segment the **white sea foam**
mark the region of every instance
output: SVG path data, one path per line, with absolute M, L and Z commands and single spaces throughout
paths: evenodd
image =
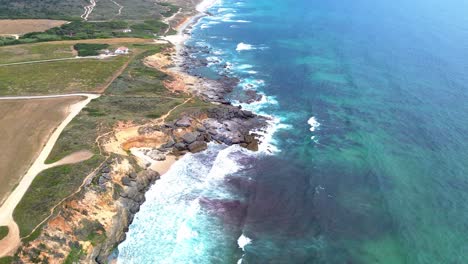
M 256 90 L 259 88 L 264 86 L 265 85 L 265 81 L 260 79 L 248 78 L 246 78 L 242 80 L 239 85 L 241 87 L 245 90 Z M 245 72 L 249 73 L 249 71 L 242 71 Z M 246 69 L 248 69 L 247 67 Z
M 320 124 L 314 116 L 313 115 L 310 119 L 309 117 L 308 123 L 310 126 L 310 131 L 313 132 L 320 127 Z M 311 140 L 315 142 L 316 144 L 317 142 L 317 140 L 314 134 L 313 136 L 312 134 L 311 139 Z
M 238 243 L 239 248 L 241 248 L 245 253 L 245 246 L 248 246 L 246 245 L 251 244 L 252 240 L 248 237 L 243 234 L 241 234 L 237 241 Z M 237 264 L 242 264 L 243 260 L 243 258 L 245 255 L 244 253 L 241 258 L 237 261 Z
M 313 132 L 320 126 L 320 124 L 314 116 L 313 116 L 309 118 L 308 123 L 310 126 L 310 131 Z
M 239 249 L 240 247 L 244 252 L 245 250 L 245 246 L 246 246 L 252 242 L 252 240 L 248 237 L 243 234 L 238 238 L 237 242 L 238 242 Z
M 240 52 L 241 51 L 248 50 L 252 50 L 256 48 L 253 45 L 241 42 L 241 43 L 238 44 L 236 48 L 236 51 Z

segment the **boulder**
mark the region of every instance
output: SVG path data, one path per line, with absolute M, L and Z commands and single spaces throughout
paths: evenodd
M 207 143 L 204 141 L 196 141 L 188 145 L 188 148 L 190 152 L 194 153 L 202 151 L 207 149 Z
M 164 148 L 172 148 L 170 147 L 174 146 L 175 142 L 171 137 L 166 143 L 161 146 Z
M 174 148 L 180 151 L 185 150 L 186 148 L 186 144 L 182 142 L 178 142 L 180 143 L 176 143 L 174 146 Z
M 189 144 L 196 141 L 198 137 L 201 134 L 198 132 L 189 132 L 191 133 L 187 133 L 182 136 L 182 140 L 183 139 L 185 143 Z
M 132 185 L 132 181 L 129 177 L 125 176 L 123 177 L 122 178 L 122 184 L 126 186 L 130 186 Z
M 180 119 L 176 121 L 175 125 L 178 127 L 190 127 L 191 125 L 192 119 L 186 116 L 185 116 Z

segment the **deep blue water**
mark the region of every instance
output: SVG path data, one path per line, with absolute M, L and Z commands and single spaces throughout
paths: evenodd
M 208 77 L 225 74 L 241 78 L 241 84 L 231 97 L 234 104 L 245 89 L 255 89 L 265 95 L 263 102 L 244 107 L 275 117 L 276 133 L 262 147 L 268 151 L 253 153 L 234 147 L 211 146 L 207 153 L 185 156 L 148 193 L 146 202 L 130 228 L 126 241 L 119 247 L 121 263 L 280 263 L 430 263 L 457 264 L 468 263 L 468 67 L 468 3 L 459 0 L 439 1 L 369 1 L 264 0 L 246 1 L 225 0 L 210 9 L 213 16 L 201 19 L 187 45 L 209 48 L 210 54 L 193 54 L 213 62 L 209 67 L 197 69 Z

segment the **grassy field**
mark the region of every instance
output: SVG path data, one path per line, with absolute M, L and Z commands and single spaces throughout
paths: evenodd
M 35 44 L 31 44 L 8 46 L 0 47 L 0 65 L 3 64 L 21 62 L 29 61 L 42 60 L 65 58 L 69 58 L 75 56 L 72 45 L 63 43 L 39 43 Z
M 9 231 L 9 230 L 8 226 L 0 226 L 0 240 L 1 240 L 7 236 Z
M 33 100 L 18 100 L 0 101 L 0 130 L 2 135 L 0 142 L 2 149 L 0 153 L 0 203 L 2 203 L 8 193 L 10 193 L 25 173 L 30 165 L 37 156 L 50 135 L 54 130 L 66 116 L 66 110 L 68 106 L 82 99 L 81 97 L 70 97 L 66 98 L 41 99 Z
M 0 34 L 17 34 L 21 35 L 27 33 L 44 31 L 54 27 L 58 27 L 68 22 L 67 21 L 61 20 L 36 19 L 35 19 L 4 19 L 0 21 Z
M 115 73 L 122 68 L 129 59 L 129 56 L 120 56 L 100 60 L 98 59 L 81 59 L 51 62 L 3 66 L 0 67 L 0 95 L 32 95 L 79 92 L 90 92 L 97 91 L 107 84 Z

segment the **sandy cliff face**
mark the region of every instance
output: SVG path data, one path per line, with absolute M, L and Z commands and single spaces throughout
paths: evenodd
M 79 193 L 75 198 L 63 204 L 57 212 L 45 225 L 39 237 L 33 241 L 23 246 L 19 255 L 22 262 L 38 261 L 44 263 L 63 263 L 67 257 L 71 260 L 87 263 L 99 262 L 104 263 L 114 247 L 125 238 L 125 230 L 131 222 L 140 205 L 144 202 L 144 194 L 152 183 L 158 178 L 159 174 L 151 170 L 141 170 L 130 157 L 114 156 L 103 163 L 98 172 L 92 179 Z

